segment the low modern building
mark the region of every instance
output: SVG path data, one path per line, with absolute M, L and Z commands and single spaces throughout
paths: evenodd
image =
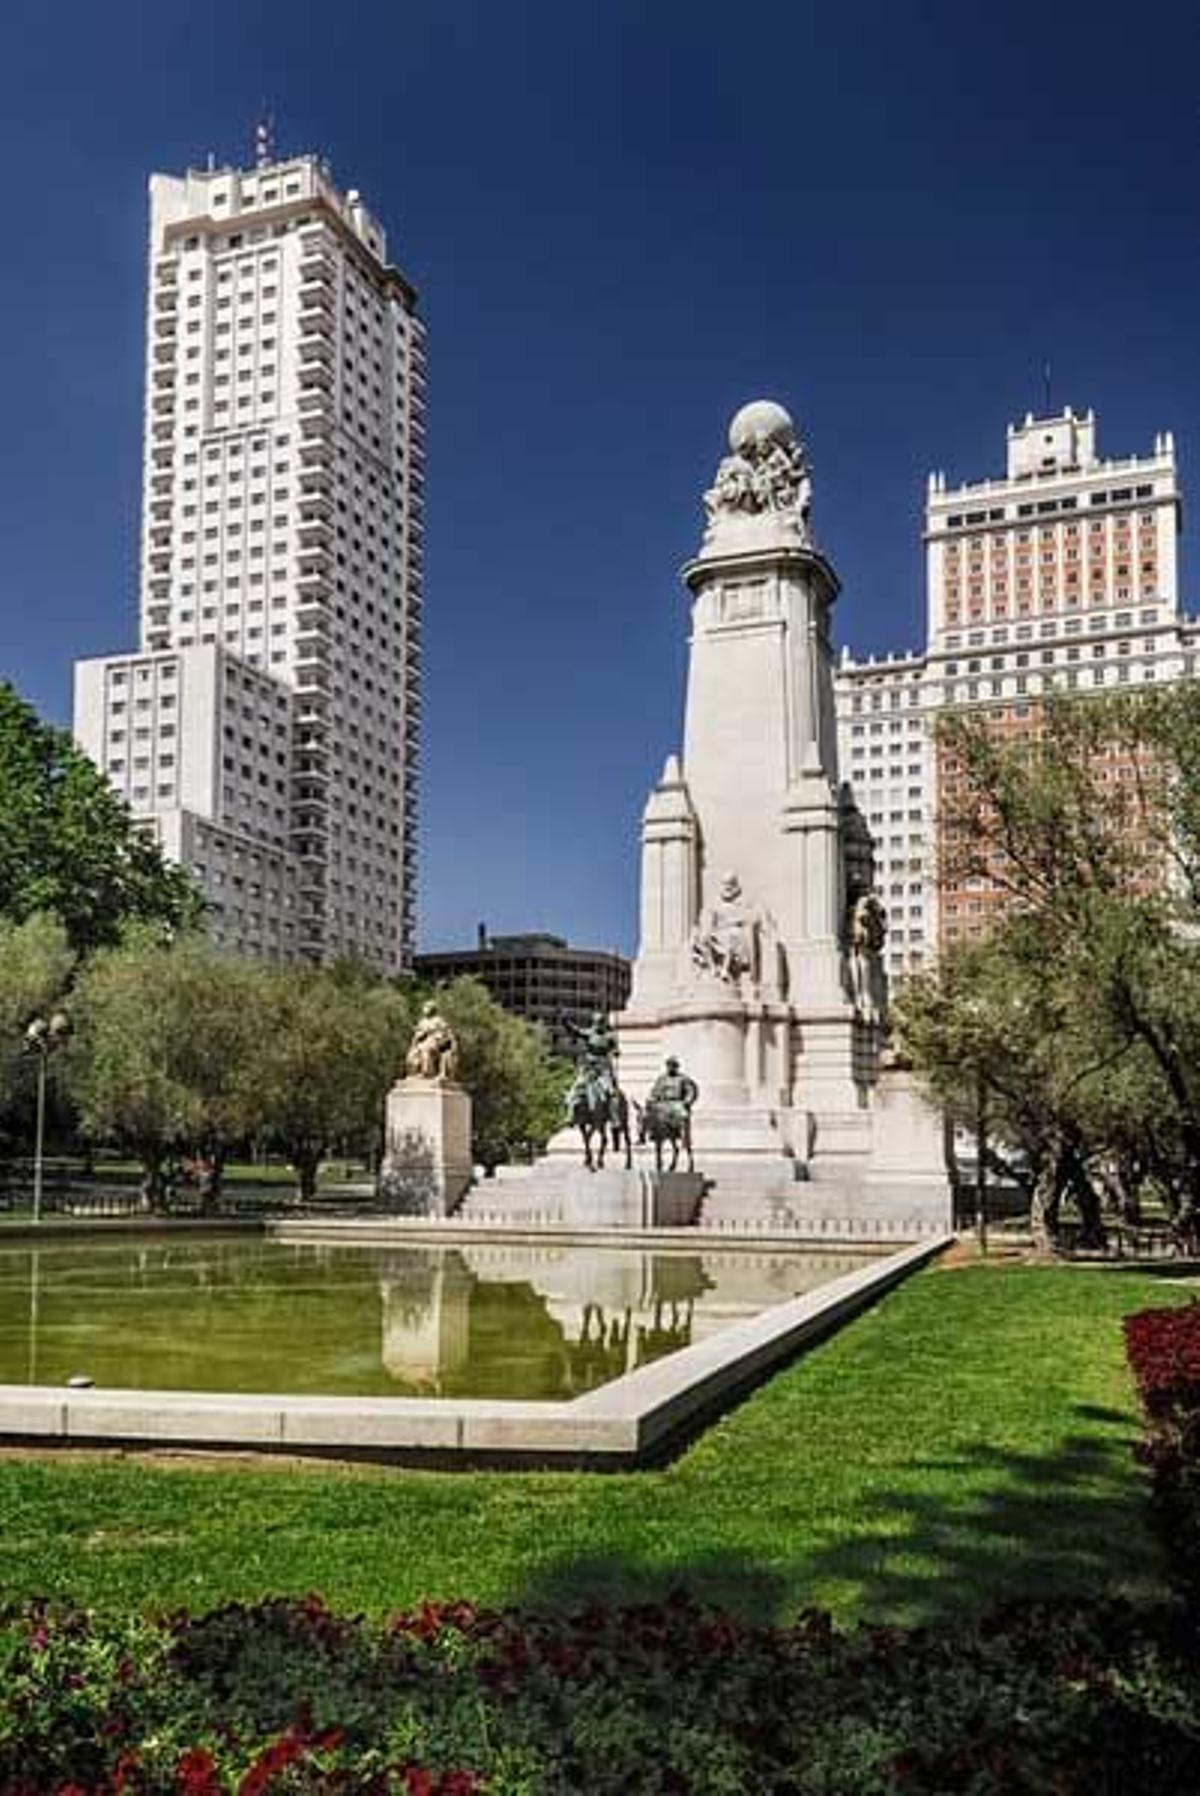
M 617 952 L 570 947 L 565 939 L 545 932 L 491 936 L 481 922 L 476 948 L 416 955 L 413 967 L 417 977 L 438 983 L 464 976 L 477 977 L 507 1011 L 546 1028 L 556 1053 L 571 1053 L 574 1042 L 562 1019 L 581 1026 L 595 1010 L 612 1013 L 624 1008 L 630 993 L 631 964 Z

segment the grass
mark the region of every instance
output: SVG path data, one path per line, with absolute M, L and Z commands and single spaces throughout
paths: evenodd
M 675 1585 L 761 1620 L 788 1618 L 807 1604 L 828 1607 L 843 1620 L 918 1622 L 977 1611 L 1016 1596 L 1123 1594 L 1152 1601 L 1165 1593 L 1143 1482 L 1129 1454 L 1137 1423 L 1119 1329 L 1125 1312 L 1183 1295 L 1154 1275 L 1097 1268 L 974 1267 L 921 1273 L 836 1337 L 791 1365 L 709 1430 L 668 1469 L 642 1474 L 428 1473 L 378 1468 L 0 1455 L 0 1594 L 58 1593 L 101 1608 L 208 1607 L 226 1599 L 319 1589 L 335 1607 L 384 1613 L 428 1597 L 557 1604 L 654 1598 Z

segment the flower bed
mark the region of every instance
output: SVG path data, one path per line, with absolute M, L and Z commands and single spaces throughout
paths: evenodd
M 588 1610 L 569 1616 L 428 1606 L 382 1625 L 337 1615 L 315 1597 L 156 1619 L 105 1620 L 40 1603 L 0 1616 L 0 1790 L 7 1796 L 167 1796 L 353 1791 L 410 1796 L 544 1796 L 639 1792 L 702 1796 L 821 1796 L 948 1792 L 1085 1792 L 1134 1788 L 1143 1796 L 1200 1787 L 1200 1663 L 1194 1638 L 1127 1609 L 1023 1607 L 958 1630 L 839 1632 L 815 1612 L 788 1629 L 753 1628 L 679 1598 L 659 1607 Z
M 1146 1418 L 1146 1434 L 1137 1454 L 1152 1472 L 1156 1511 L 1178 1585 L 1193 1602 L 1200 1599 L 1200 1303 L 1179 1307 L 1146 1309 L 1127 1318 L 1125 1324 L 1126 1348 Z

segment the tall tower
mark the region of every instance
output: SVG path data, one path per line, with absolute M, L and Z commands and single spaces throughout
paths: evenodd
M 321 960 L 352 952 L 388 974 L 410 965 L 414 934 L 425 401 L 425 340 L 412 286 L 388 260 L 385 232 L 354 189 L 342 194 L 317 156 L 272 161 L 268 142 L 251 170 L 227 168 L 152 176 L 139 654 L 80 664 L 75 728 L 81 742 L 198 878 L 214 904 L 214 933 L 241 949 Z M 145 719 L 151 756 L 141 780 L 112 711 L 114 692 L 150 668 L 149 695 L 171 686 L 174 732 L 212 763 L 205 805 L 163 773 L 159 710 Z M 253 857 L 273 856 L 279 909 L 272 940 Z M 203 686 L 203 718 L 188 695 Z

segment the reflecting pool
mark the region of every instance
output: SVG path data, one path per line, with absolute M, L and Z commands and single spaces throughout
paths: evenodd
M 241 1236 L 182 1241 L 157 1238 L 0 1249 L 0 1383 L 64 1385 L 76 1375 L 103 1387 L 349 1395 L 568 1399 L 866 1264 L 874 1254 L 726 1248 L 681 1251 L 505 1244 L 366 1246 L 285 1243 Z

